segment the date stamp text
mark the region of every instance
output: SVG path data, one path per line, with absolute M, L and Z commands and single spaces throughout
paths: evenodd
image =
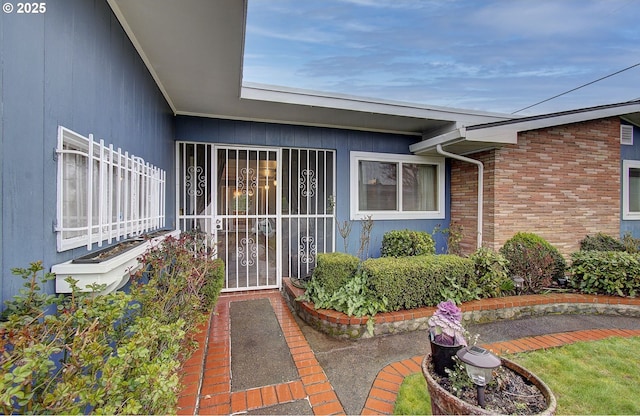
M 46 13 L 47 6 L 45 2 L 20 2 L 14 3 L 10 2 L 6 2 L 2 4 L 2 9 L 4 13 L 9 14 L 13 13 L 18 14 L 42 14 Z

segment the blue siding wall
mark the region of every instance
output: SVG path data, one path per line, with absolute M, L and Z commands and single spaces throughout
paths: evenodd
M 350 151 L 360 151 L 403 154 L 409 154 L 409 145 L 419 141 L 418 137 L 325 128 L 238 121 L 182 116 L 177 116 L 176 121 L 176 139 L 183 141 L 205 142 L 259 146 L 329 149 L 336 150 L 336 171 L 337 179 L 336 206 L 337 221 L 349 220 L 349 163 Z M 407 228 L 432 232 L 437 224 L 447 229 L 449 222 L 449 217 L 441 220 L 375 220 L 370 241 L 370 256 L 375 257 L 379 256 L 382 236 L 387 231 Z M 348 246 L 354 255 L 360 246 L 359 237 L 361 228 L 358 222 L 352 229 Z M 439 252 L 443 252 L 445 243 L 442 234 L 436 234 Z M 336 233 L 336 250 L 340 251 L 344 249 L 342 237 Z M 449 199 L 447 195 L 446 212 L 449 213 Z M 450 189 L 447 182 L 446 190 Z
M 628 145 L 621 145 L 621 183 L 620 187 L 621 191 L 621 197 L 620 206 L 621 204 L 620 218 L 622 218 L 623 201 L 622 198 L 622 175 L 624 174 L 622 171 L 622 161 L 627 160 L 640 160 L 640 128 L 634 125 L 633 137 L 634 135 L 634 143 L 632 146 Z M 640 221 L 634 220 L 621 220 L 621 228 L 620 233 L 622 238 L 627 232 L 636 238 L 640 238 Z M 621 122 L 624 124 L 628 124 L 623 121 Z
M 0 268 L 2 275 L 2 300 L 11 298 L 21 286 L 21 279 L 10 274 L 11 267 L 25 267 L 32 261 L 43 260 L 46 270 L 53 264 L 87 253 L 83 248 L 56 254 L 56 236 L 52 228 L 56 215 L 56 164 L 53 158 L 57 135 L 57 126 L 62 125 L 84 135 L 89 134 L 130 152 L 167 171 L 167 195 L 173 195 L 175 188 L 173 170 L 174 153 L 172 112 L 105 0 L 48 1 L 46 13 L 39 15 L 0 14 L 0 88 L 1 100 L 0 151 L 1 155 L 0 178 L 2 200 L 0 221 L 2 226 Z M 167 198 L 168 227 L 175 223 L 173 198 Z M 53 283 L 46 290 L 53 292 Z

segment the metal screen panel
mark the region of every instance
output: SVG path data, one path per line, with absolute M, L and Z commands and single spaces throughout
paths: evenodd
M 226 277 L 224 291 L 245 290 L 280 287 L 282 276 L 300 277 L 313 271 L 318 253 L 334 251 L 334 226 L 335 152 L 326 150 L 257 148 L 226 146 L 198 143 L 178 143 L 177 184 L 177 201 L 179 226 L 182 231 L 198 230 L 210 235 L 216 250 L 216 255 L 225 261 Z
M 334 252 L 335 206 L 335 152 L 330 150 L 296 149 L 282 149 L 282 174 L 283 178 L 282 197 L 283 272 L 285 276 L 301 278 L 309 274 L 315 268 L 317 253 Z

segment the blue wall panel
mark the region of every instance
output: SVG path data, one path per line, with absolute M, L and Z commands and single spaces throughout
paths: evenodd
M 0 166 L 1 222 L 2 226 L 0 268 L 2 275 L 2 301 L 11 298 L 22 284 L 21 279 L 11 275 L 10 268 L 25 267 L 32 261 L 43 260 L 46 269 L 57 263 L 86 254 L 85 248 L 56 253 L 56 234 L 52 231 L 56 213 L 56 164 L 53 157 L 57 136 L 57 126 L 62 125 L 84 135 L 93 133 L 95 137 L 138 156 L 167 171 L 167 195 L 174 195 L 174 167 L 173 113 L 105 0 L 68 0 L 47 3 L 46 13 L 39 15 L 0 14 L 1 109 L 0 142 L 2 161 Z M 168 197 L 167 226 L 173 226 L 175 209 L 173 198 Z M 52 283 L 46 290 L 53 291 Z
M 634 145 L 621 145 L 621 178 L 624 173 L 622 170 L 622 161 L 627 160 L 640 160 L 640 127 L 634 126 L 633 136 L 634 138 Z M 636 220 L 621 220 L 621 224 L 620 237 L 624 236 L 626 233 L 630 233 L 634 238 L 640 238 L 640 221 Z M 622 218 L 623 201 L 622 198 L 622 178 L 620 187 L 621 191 L 621 199 L 620 203 L 621 209 L 620 214 L 620 218 Z M 623 121 L 622 124 L 629 124 Z
M 349 219 L 349 175 L 350 151 L 363 151 L 402 154 L 409 154 L 409 146 L 420 139 L 410 136 L 313 127 L 213 119 L 184 116 L 177 116 L 176 121 L 176 139 L 182 141 L 205 142 L 222 144 L 329 149 L 336 150 L 336 172 L 337 178 L 336 207 L 337 221 L 342 222 Z M 448 228 L 449 218 L 437 220 L 375 220 L 370 242 L 370 254 L 374 257 L 378 257 L 383 234 L 388 231 L 406 228 L 431 232 L 437 224 Z M 355 221 L 349 240 L 349 251 L 355 254 L 359 248 L 360 221 Z M 344 246 L 342 237 L 336 232 L 336 250 L 343 251 Z M 445 242 L 441 235 L 437 235 L 438 252 L 443 252 Z M 449 212 L 448 203 L 445 212 Z

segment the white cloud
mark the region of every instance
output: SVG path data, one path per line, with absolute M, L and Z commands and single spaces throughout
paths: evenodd
M 250 0 L 249 8 L 245 62 L 245 80 L 398 100 L 440 105 L 465 106 L 486 110 L 501 111 L 517 109 L 616 71 L 640 60 L 640 32 L 636 29 L 640 16 L 638 2 L 622 0 L 536 0 L 484 1 L 470 0 L 432 1 L 408 0 Z M 629 86 L 637 85 L 639 68 L 633 81 L 620 76 L 588 88 L 599 93 L 575 95 L 576 100 L 553 100 L 560 105 L 597 105 L 592 100 L 628 100 L 640 95 Z

